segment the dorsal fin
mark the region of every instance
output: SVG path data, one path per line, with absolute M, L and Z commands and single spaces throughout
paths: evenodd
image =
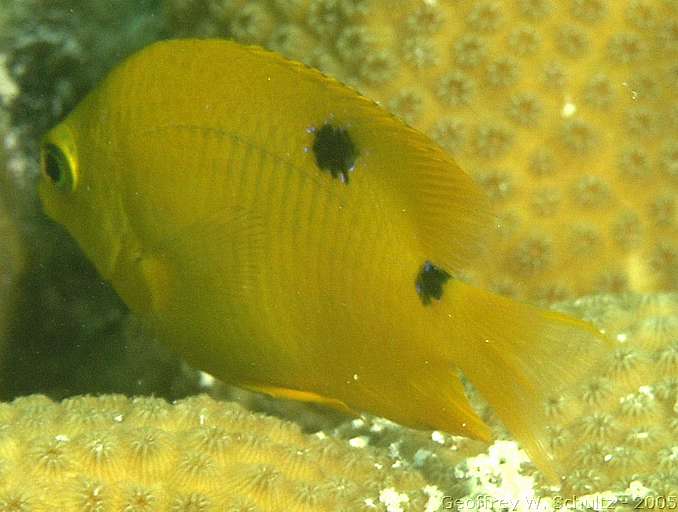
M 406 126 L 390 129 L 388 120 L 384 118 L 384 131 L 392 130 L 405 134 L 402 149 L 393 152 L 392 167 L 401 167 L 389 176 L 384 176 L 385 180 L 391 179 L 394 191 L 403 203 L 403 208 L 411 211 L 415 230 L 419 238 L 418 242 L 425 248 L 428 259 L 436 265 L 453 274 L 468 268 L 470 262 L 482 253 L 491 235 L 494 219 L 489 199 L 468 175 L 464 173 L 449 155 L 419 132 Z

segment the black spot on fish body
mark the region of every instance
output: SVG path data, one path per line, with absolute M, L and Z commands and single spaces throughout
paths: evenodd
M 312 148 L 315 155 L 316 162 L 319 168 L 330 172 L 333 178 L 340 178 L 343 183 L 348 184 L 349 180 L 348 172 L 353 170 L 358 155 L 358 151 L 349 134 L 347 129 L 326 122 L 315 134 L 315 139 Z
M 429 305 L 432 299 L 440 300 L 443 294 L 443 285 L 450 279 L 451 275 L 444 270 L 439 268 L 431 263 L 430 261 L 426 261 L 420 269 L 415 282 L 415 287 L 418 294 L 424 305 Z

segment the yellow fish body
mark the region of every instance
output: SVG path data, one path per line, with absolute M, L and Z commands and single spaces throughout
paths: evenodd
M 493 222 L 487 199 L 443 150 L 357 93 L 320 73 L 266 51 L 221 40 L 181 40 L 156 43 L 126 60 L 43 140 L 40 194 L 46 213 L 66 226 L 98 269 L 134 311 L 148 320 L 173 347 L 194 365 L 232 383 L 276 395 L 321 402 L 382 415 L 409 426 L 444 430 L 488 441 L 491 431 L 469 406 L 457 373 L 459 368 L 481 392 L 538 465 L 551 476 L 555 475 L 543 402 L 556 390 L 554 375 L 564 385 L 574 383 L 599 355 L 607 350 L 596 331 L 586 323 L 517 303 L 464 284 L 453 277 L 480 250 Z

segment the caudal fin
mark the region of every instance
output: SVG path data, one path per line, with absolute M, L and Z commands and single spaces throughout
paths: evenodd
M 603 357 L 611 351 L 611 343 L 591 324 L 565 315 L 524 304 L 454 281 L 440 306 L 446 309 L 446 320 L 455 339 L 449 348 L 451 361 L 458 366 L 491 406 L 508 429 L 526 451 L 535 465 L 551 480 L 555 481 L 562 476 L 558 470 L 559 465 L 550 446 L 554 427 L 567 413 L 572 418 L 582 412 L 572 405 L 580 387 Z

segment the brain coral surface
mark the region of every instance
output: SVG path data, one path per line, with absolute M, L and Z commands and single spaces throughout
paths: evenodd
M 172 405 L 160 399 L 150 398 L 129 399 L 119 395 L 79 396 L 56 403 L 39 394 L 0 405 L 0 511 L 60 511 L 67 512 L 118 511 L 132 512 L 153 511 L 193 512 L 222 511 L 245 512 L 268 511 L 345 511 L 374 509 L 396 499 L 408 504 L 407 510 L 424 510 L 428 501 L 423 478 L 416 471 L 394 468 L 384 454 L 370 448 L 353 448 L 346 442 L 325 437 L 304 435 L 295 424 L 248 412 L 236 404 L 219 402 L 200 396 L 179 401 Z

